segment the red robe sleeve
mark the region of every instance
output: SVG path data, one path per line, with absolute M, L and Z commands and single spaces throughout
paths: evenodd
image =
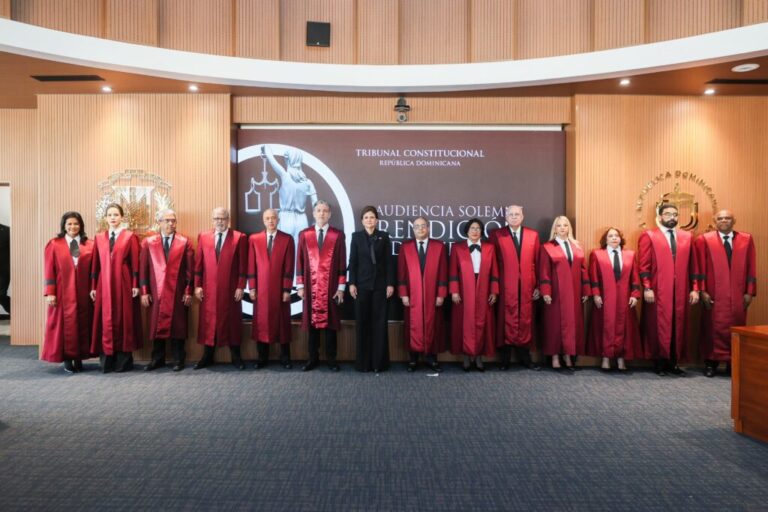
M 551 273 L 552 270 L 550 257 L 544 247 L 540 247 L 539 255 L 538 274 L 540 294 L 543 296 L 552 296 Z
M 91 291 L 96 291 L 97 287 L 100 269 L 99 245 L 97 238 L 94 238 L 91 264 L 90 281 L 90 287 Z
M 705 292 L 707 288 L 706 261 L 706 242 L 705 237 L 702 235 L 696 238 L 693 242 L 692 256 L 696 261 L 696 272 L 699 285 L 698 285 L 699 292 Z
M 44 255 L 44 296 L 52 295 L 56 296 L 56 279 L 57 275 L 55 261 L 55 254 L 54 256 L 55 249 L 53 241 L 49 241 L 45 248 Z
M 638 241 L 638 271 L 641 284 L 644 289 L 651 289 L 652 287 L 651 281 L 653 257 L 653 251 L 652 242 L 647 232 L 643 232 Z
M 499 282 L 499 278 L 498 265 L 497 258 L 494 249 L 493 255 L 491 260 L 490 279 L 490 294 L 498 296 L 500 292 Z
M 439 261 L 438 272 L 438 282 L 437 297 L 446 298 L 448 293 L 448 264 L 446 256 L 445 257 L 446 246 L 442 246 L 442 254 Z
M 582 287 L 581 297 L 587 297 L 591 295 L 591 289 L 589 276 L 586 265 L 586 259 L 582 257 L 581 266 L 581 281 Z
M 601 284 L 598 261 L 597 260 L 597 250 L 593 250 L 590 255 L 589 266 L 589 275 L 591 291 L 593 296 L 602 296 Z
M 347 265 L 345 236 L 343 232 L 340 232 L 337 240 L 338 248 L 338 264 L 337 268 L 338 276 L 338 285 L 341 286 L 346 284 L 346 267 Z
M 410 296 L 408 285 L 408 279 L 405 256 L 404 246 L 401 246 L 401 249 L 398 255 L 397 273 L 398 291 L 398 296 L 403 297 Z
M 139 289 L 139 282 L 140 252 L 138 238 L 135 234 L 132 234 L 130 241 L 130 246 L 129 250 L 131 262 L 132 282 L 132 289 Z
M 305 239 L 304 232 L 299 233 L 299 243 L 297 255 L 296 268 L 296 278 L 297 286 L 304 287 L 304 255 L 306 251 L 306 244 Z
M 186 240 L 185 251 L 184 257 L 186 261 L 186 266 L 185 285 L 186 283 L 184 294 L 187 295 L 193 295 L 194 273 L 194 251 L 190 241 Z
M 630 297 L 633 297 L 639 300 L 642 296 L 642 286 L 638 270 L 638 266 L 637 253 L 634 258 L 630 276 Z
M 197 251 L 195 257 L 195 267 L 194 284 L 195 288 L 199 288 L 203 286 L 204 257 L 203 254 L 204 253 L 202 245 L 202 236 L 198 235 Z
M 455 249 L 451 251 L 449 259 L 449 266 L 448 270 L 449 278 L 449 293 L 454 294 L 460 293 L 459 278 L 459 264 L 457 255 Z
M 255 239 L 256 235 L 251 235 L 248 240 L 248 248 L 247 271 L 246 270 L 248 287 L 251 290 L 257 290 L 258 281 L 257 278 L 257 267 L 255 243 Z
M 247 237 L 242 233 L 239 238 L 236 250 L 238 253 L 238 275 L 237 288 L 243 290 L 246 288 L 248 260 L 248 252 Z
M 757 286 L 756 269 L 756 251 L 753 237 L 750 237 L 748 248 L 747 259 L 746 284 L 745 293 L 749 295 L 756 296 L 757 291 L 756 284 Z
M 150 262 L 151 258 L 149 252 L 149 248 L 146 239 L 142 241 L 139 260 L 140 264 L 140 274 L 139 278 L 141 294 L 146 295 L 150 293 L 149 280 L 150 282 Z
M 288 240 L 288 247 L 286 250 L 286 255 L 283 262 L 283 292 L 291 292 L 293 286 L 295 253 L 295 245 L 293 237 L 289 235 Z

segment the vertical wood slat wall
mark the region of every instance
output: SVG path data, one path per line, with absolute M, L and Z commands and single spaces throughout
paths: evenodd
M 196 52 L 290 61 L 347 64 L 433 64 L 522 59 L 579 53 L 678 38 L 768 21 L 768 0 L 0 0 L 0 16 L 11 16 L 15 20 L 55 29 L 130 42 Z M 305 42 L 306 21 L 331 22 L 331 46 L 327 48 L 306 47 Z

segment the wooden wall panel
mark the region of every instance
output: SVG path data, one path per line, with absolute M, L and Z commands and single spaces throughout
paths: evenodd
M 158 0 L 105 0 L 105 26 L 104 37 L 110 39 L 137 44 L 152 46 L 158 46 L 158 27 L 159 5 Z
M 280 21 L 281 33 L 281 59 L 289 61 L 346 64 L 356 63 L 357 43 L 356 26 L 357 20 L 355 0 L 282 0 Z M 331 22 L 331 36 L 330 47 L 306 47 L 306 21 Z
M 42 254 L 43 242 L 36 227 L 39 223 L 38 207 L 37 124 L 36 111 L 29 109 L 0 109 L 0 176 L 0 183 L 11 185 L 11 273 L 13 316 L 11 322 L 11 343 L 17 345 L 37 345 L 42 339 L 45 307 L 42 298 Z
M 393 65 L 399 63 L 399 0 L 369 0 L 364 2 L 358 2 L 357 31 L 357 43 L 358 51 L 357 64 L 384 65 Z
M 516 2 L 508 0 L 471 0 L 470 7 L 470 62 L 478 62 L 512 60 L 514 56 L 515 32 L 515 21 L 516 17 L 515 8 Z
M 57 30 L 98 37 L 103 35 L 103 7 L 102 0 L 12 0 L 12 16 L 14 20 Z
M 591 21 L 592 13 L 590 0 L 551 0 L 544 2 L 537 0 L 517 0 L 518 8 L 516 34 L 516 58 L 521 59 L 545 57 L 591 51 Z
M 234 97 L 233 102 L 233 123 L 327 123 L 396 124 L 393 108 L 396 100 L 395 96 L 371 97 L 305 96 L 290 97 Z M 423 97 L 408 97 L 412 109 L 409 115 L 409 123 L 513 124 L 568 124 L 571 118 L 571 97 L 525 98 L 500 98 L 496 97 L 456 98 Z
M 741 25 L 741 8 L 742 0 L 646 0 L 647 6 L 647 29 L 646 42 L 654 42 L 685 37 L 734 28 Z
M 11 0 L 0 0 L 0 17 L 5 18 L 11 18 Z
M 576 96 L 574 102 L 575 156 L 568 169 L 575 182 L 574 200 L 577 237 L 590 249 L 596 247 L 599 235 L 610 223 L 623 228 L 628 239 L 628 245 L 634 248 L 640 233 L 635 205 L 644 185 L 661 172 L 681 170 L 694 173 L 712 187 L 719 208 L 733 208 L 737 221 L 736 229 L 751 232 L 755 237 L 758 254 L 758 288 L 762 290 L 768 283 L 768 233 L 764 228 L 765 214 L 762 208 L 768 188 L 768 176 L 764 171 L 764 163 L 768 157 L 768 149 L 763 142 L 768 125 L 768 98 L 748 97 L 705 98 L 701 97 L 618 96 Z M 705 224 L 709 222 L 713 213 L 709 202 L 704 200 L 700 186 L 686 179 L 669 179 L 653 187 L 647 195 L 646 204 L 657 199 L 662 193 L 671 191 L 678 180 L 683 191 L 694 193 L 699 200 L 700 213 Z M 768 323 L 768 301 L 758 297 L 751 309 L 748 320 L 751 325 Z
M 399 16 L 400 34 L 400 64 L 429 64 L 470 62 L 469 42 L 470 12 L 468 0 L 401 0 Z
M 593 51 L 644 44 L 645 35 L 645 0 L 593 0 Z
M 235 0 L 235 56 L 242 57 L 275 60 L 280 60 L 280 25 L 275 21 L 280 19 L 280 0 Z
M 742 0 L 742 25 L 747 25 L 761 23 L 768 21 L 768 0 Z
M 159 47 L 195 52 L 223 55 L 233 55 L 233 17 L 232 0 L 160 0 L 159 9 Z

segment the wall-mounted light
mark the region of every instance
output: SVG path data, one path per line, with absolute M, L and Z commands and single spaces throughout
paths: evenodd
M 398 98 L 394 109 L 397 113 L 396 115 L 396 119 L 398 123 L 402 123 L 407 122 L 408 118 L 407 114 L 411 109 L 406 100 L 404 96 Z
M 714 88 L 706 88 L 704 92 L 705 95 L 714 95 L 716 91 Z
M 621 86 L 625 86 L 625 87 L 630 85 L 631 81 L 629 78 L 624 78 L 620 80 L 619 85 Z
M 110 93 L 112 92 L 112 88 L 110 86 L 106 85 L 105 85 L 101 87 L 101 91 L 105 93 Z
M 190 84 L 187 89 L 191 92 L 197 92 L 199 91 L 199 87 L 198 86 L 194 84 Z

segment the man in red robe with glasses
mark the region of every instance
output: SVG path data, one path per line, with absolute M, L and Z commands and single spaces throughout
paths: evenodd
M 160 228 L 160 233 L 147 238 L 142 242 L 140 257 L 140 283 L 142 307 L 149 308 L 149 337 L 153 342 L 151 361 L 144 369 L 150 371 L 165 366 L 166 341 L 170 341 L 175 363 L 172 371 L 180 371 L 184 368 L 186 355 L 185 346 L 188 330 L 188 309 L 192 302 L 193 282 L 194 252 L 189 239 L 177 232 L 177 218 L 174 210 L 166 209 L 157 212 L 157 218 Z
M 748 308 L 756 294 L 756 253 L 753 237 L 748 233 L 734 231 L 735 218 L 731 210 L 721 210 L 715 214 L 714 220 L 717 230 L 700 235 L 695 243 L 701 287 L 701 299 L 704 305 L 700 343 L 701 354 L 705 361 L 705 376 L 714 378 L 719 362 L 725 362 L 729 371 L 731 358 L 731 337 L 730 328 L 735 325 L 745 325 Z

